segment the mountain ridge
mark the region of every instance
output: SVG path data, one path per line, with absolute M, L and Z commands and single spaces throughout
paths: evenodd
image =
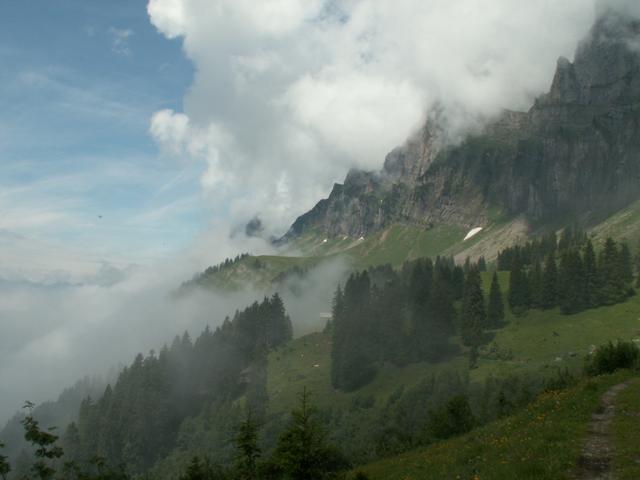
M 469 135 L 458 144 L 447 143 L 441 111 L 435 110 L 421 129 L 387 155 L 381 172 L 350 171 L 342 184 L 335 184 L 329 196 L 295 221 L 282 241 L 291 241 L 313 230 L 328 238 L 347 236 L 356 238 L 378 232 L 394 224 L 404 224 L 429 229 L 441 223 L 470 228 L 489 225 L 497 212 L 509 218 L 524 216 L 533 229 L 577 221 L 586 224 L 598 222 L 640 198 L 640 119 L 640 48 L 634 47 L 640 38 L 640 21 L 609 10 L 600 16 L 585 39 L 578 45 L 573 63 L 561 56 L 549 92 L 537 98 L 528 112 L 505 111 L 480 131 Z

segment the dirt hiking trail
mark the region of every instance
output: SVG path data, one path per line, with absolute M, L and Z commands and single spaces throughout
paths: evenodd
M 628 387 L 634 380 L 630 380 L 611 387 L 603 396 L 601 405 L 593 415 L 588 430 L 588 436 L 577 465 L 576 471 L 572 478 L 576 480 L 613 480 L 614 478 L 611 468 L 612 446 L 611 425 L 616 412 L 616 399 L 619 393 Z

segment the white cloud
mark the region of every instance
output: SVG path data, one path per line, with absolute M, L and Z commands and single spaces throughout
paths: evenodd
M 343 0 L 214 0 L 149 0 L 148 11 L 151 21 L 167 38 L 183 37 L 185 54 L 194 62 L 196 73 L 192 87 L 185 96 L 183 112 L 160 111 L 152 118 L 151 133 L 166 152 L 203 161 L 202 186 L 214 203 L 227 209 L 222 213 L 241 221 L 260 214 L 271 229 L 285 229 L 295 216 L 312 206 L 351 167 L 379 169 L 387 152 L 400 143 L 423 121 L 426 111 L 437 102 L 448 108 L 453 124 L 464 125 L 468 118 L 492 116 L 502 108 L 524 109 L 550 85 L 557 56 L 571 56 L 580 38 L 585 35 L 593 20 L 595 0 L 583 0 L 514 2 L 510 0 Z

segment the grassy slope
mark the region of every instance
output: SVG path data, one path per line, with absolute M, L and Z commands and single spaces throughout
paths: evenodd
M 627 241 L 634 250 L 637 247 L 637 243 L 640 238 L 640 201 L 632 204 L 613 215 L 603 222 L 591 229 L 590 232 L 594 237 L 596 246 L 602 244 L 607 237 L 611 237 L 619 241 Z
M 612 425 L 614 437 L 614 444 L 613 470 L 618 480 L 635 480 L 640 478 L 640 445 L 639 441 L 640 423 L 640 381 L 633 381 L 629 387 L 618 395 L 616 415 Z
M 505 480 L 519 479 L 554 480 L 569 478 L 579 456 L 586 432 L 589 419 L 598 406 L 602 395 L 607 389 L 634 374 L 627 372 L 619 372 L 613 375 L 583 381 L 576 386 L 565 391 L 544 393 L 538 400 L 518 414 L 493 423 L 460 437 L 437 443 L 425 448 L 371 464 L 361 469 L 374 480 L 482 479 Z
M 477 368 L 471 372 L 471 379 L 481 381 L 490 375 L 502 376 L 521 372 L 547 370 L 552 374 L 559 367 L 581 367 L 591 345 L 599 345 L 609 340 L 623 339 L 627 340 L 640 337 L 640 295 L 635 295 L 626 302 L 618 305 L 591 310 L 568 316 L 556 311 L 531 311 L 524 316 L 516 317 L 508 314 L 506 326 L 493 332 L 493 343 L 498 345 L 500 350 L 511 350 L 514 357 L 510 360 L 496 360 L 480 357 Z M 347 394 L 335 391 L 330 384 L 330 336 L 320 333 L 315 333 L 295 340 L 278 351 L 270 353 L 268 367 L 268 389 L 271 413 L 287 412 L 296 405 L 297 395 L 306 386 L 312 393 L 318 406 L 342 405 L 352 401 L 353 397 L 371 395 L 378 399 L 384 399 L 400 386 L 409 387 L 418 383 L 427 375 L 443 368 L 466 370 L 468 362 L 464 352 L 445 363 L 433 364 L 425 362 L 399 368 L 388 365 L 383 368 L 373 382 L 357 392 Z M 505 292 L 508 281 L 508 273 L 500 272 L 500 281 Z M 483 282 L 485 290 L 489 288 L 490 274 L 483 274 Z
M 332 387 L 330 379 L 330 361 L 331 339 L 329 335 L 322 333 L 315 333 L 297 339 L 269 355 L 267 389 L 269 397 L 269 411 L 275 414 L 288 412 L 298 404 L 300 392 L 306 387 L 313 397 L 314 404 L 321 408 L 331 406 L 347 406 L 356 396 L 361 398 L 372 396 L 377 400 L 384 400 L 400 386 L 407 387 L 417 383 L 427 375 L 435 372 L 442 367 L 459 368 L 466 366 L 466 359 L 459 357 L 442 364 L 419 363 L 400 368 L 389 365 L 382 367 L 374 381 L 356 392 L 348 393 L 339 392 Z
M 279 255 L 263 256 L 250 256 L 211 276 L 204 283 L 204 287 L 238 289 L 250 285 L 261 288 L 268 288 L 276 276 L 294 267 L 309 269 L 323 262 L 341 258 L 350 264 L 353 269 L 362 269 L 372 266 L 389 263 L 397 267 L 406 260 L 429 256 L 434 257 L 452 249 L 451 245 L 460 245 L 466 233 L 462 228 L 442 225 L 427 230 L 397 225 L 364 239 L 338 238 L 325 241 L 313 233 L 303 236 Z
M 323 262 L 341 258 L 350 264 L 354 270 L 385 264 L 390 264 L 397 267 L 407 260 L 442 255 L 458 256 L 461 261 L 468 255 L 474 258 L 488 252 L 488 259 L 494 258 L 498 251 L 523 237 L 523 226 L 518 223 L 496 222 L 469 240 L 462 241 L 467 233 L 467 228 L 443 224 L 427 229 L 403 225 L 395 225 L 366 238 L 358 239 L 346 237 L 331 239 L 325 239 L 314 233 L 307 234 L 296 240 L 295 244 L 287 246 L 280 255 L 262 256 L 250 256 L 208 278 L 203 284 L 207 287 L 237 289 L 249 285 L 267 289 L 276 276 L 294 267 L 306 269 L 311 268 Z M 261 266 L 257 267 L 257 260 Z
M 318 257 L 330 257 L 340 255 L 350 258 L 357 268 L 361 268 L 389 263 L 395 266 L 401 265 L 404 261 L 424 257 L 435 257 L 439 255 L 457 255 L 477 257 L 487 252 L 490 259 L 494 258 L 499 250 L 524 237 L 524 226 L 518 221 L 506 221 L 499 218 L 471 239 L 463 241 L 469 229 L 460 226 L 441 224 L 427 229 L 405 225 L 394 225 L 369 237 L 356 239 L 345 237 L 326 239 L 316 233 L 309 233 L 296 240 L 292 248 L 302 255 Z
M 640 337 L 640 295 L 636 294 L 624 303 L 585 311 L 574 315 L 564 315 L 557 309 L 549 311 L 533 310 L 522 316 L 514 316 L 507 312 L 507 326 L 494 332 L 495 336 L 493 340 L 501 350 L 511 350 L 515 356 L 511 361 L 502 361 L 481 359 L 478 369 L 473 372 L 473 378 L 481 379 L 490 374 L 505 374 L 534 369 L 549 368 L 555 365 L 579 367 L 592 345 L 599 345 L 609 340 L 623 339 L 628 340 Z M 500 272 L 500 282 L 504 293 L 507 289 L 508 273 Z M 489 276 L 484 275 L 484 289 L 488 290 Z

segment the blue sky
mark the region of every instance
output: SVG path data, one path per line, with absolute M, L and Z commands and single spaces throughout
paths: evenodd
M 87 261 L 142 262 L 170 254 L 184 247 L 201 228 L 207 217 L 198 200 L 199 166 L 163 157 L 148 132 L 150 119 L 155 111 L 166 108 L 180 110 L 183 96 L 192 81 L 193 68 L 182 52 L 181 40 L 168 40 L 149 23 L 145 0 L 19 0 L 0 3 L 0 230 L 6 236 L 61 246 L 61 250 L 79 252 Z

